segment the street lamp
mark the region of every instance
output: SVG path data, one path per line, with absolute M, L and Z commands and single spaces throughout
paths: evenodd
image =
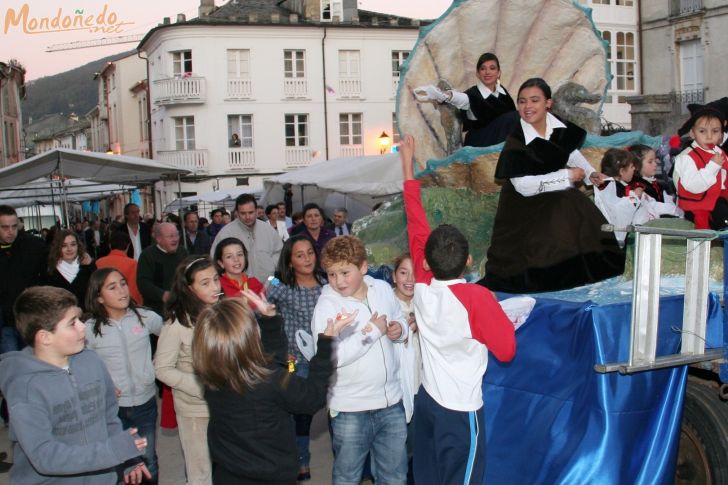
M 390 144 L 390 138 L 388 134 L 384 131 L 383 131 L 381 135 L 378 138 L 379 143 L 380 147 L 380 154 L 384 154 Z

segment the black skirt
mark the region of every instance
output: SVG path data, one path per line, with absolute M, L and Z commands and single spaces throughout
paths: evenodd
M 511 182 L 507 179 L 501 192 L 490 246 L 487 255 L 486 276 L 478 282 L 492 290 L 513 293 L 530 293 L 561 290 L 599 281 L 622 274 L 624 270 L 625 254 L 619 247 L 613 234 L 601 232 L 601 225 L 607 223 L 601 212 L 587 196 L 575 189 L 551 192 L 525 197 L 517 192 Z

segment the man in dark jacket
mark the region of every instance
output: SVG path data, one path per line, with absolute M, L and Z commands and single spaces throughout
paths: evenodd
M 186 212 L 184 215 L 184 227 L 183 231 L 186 239 L 186 248 L 189 254 L 204 255 L 208 255 L 211 247 L 211 241 L 209 235 L 203 230 L 199 229 L 199 219 L 196 212 Z
M 146 305 L 160 315 L 164 315 L 164 304 L 168 299 L 177 265 L 187 256 L 187 252 L 179 243 L 179 233 L 174 223 L 162 223 L 155 226 L 154 236 L 158 244 L 146 248 L 139 259 L 137 270 L 137 285 Z
M 149 227 L 145 224 L 140 222 L 140 210 L 139 206 L 133 203 L 128 203 L 124 208 L 124 214 L 125 220 L 120 229 L 128 234 L 132 243 L 127 252 L 128 256 L 138 261 L 142 251 L 152 243 L 151 233 Z
M 15 321 L 13 313 L 13 304 L 22 291 L 29 287 L 41 284 L 46 273 L 47 264 L 47 250 L 42 240 L 26 233 L 18 235 L 18 219 L 16 211 L 12 207 L 5 205 L 0 205 L 0 276 L 0 321 L 2 325 L 0 336 L 0 353 L 17 350 L 24 346 L 19 337 L 15 327 Z

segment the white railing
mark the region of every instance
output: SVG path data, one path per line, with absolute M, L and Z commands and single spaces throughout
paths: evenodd
M 255 168 L 255 153 L 253 148 L 228 148 L 228 170 L 247 170 Z
M 339 98 L 357 98 L 361 97 L 361 78 L 343 78 L 339 80 Z
M 252 85 L 250 79 L 245 79 L 241 78 L 239 79 L 228 79 L 227 90 L 227 97 L 235 99 L 247 99 L 251 97 L 252 91 Z
M 285 97 L 290 98 L 305 98 L 307 95 L 307 82 L 305 78 L 284 78 L 284 93 Z
M 400 78 L 398 77 L 393 77 L 392 80 L 393 97 L 394 96 L 396 96 L 398 91 L 400 80 Z
M 154 81 L 155 91 L 155 104 L 163 104 L 204 102 L 206 97 L 206 81 L 204 77 L 189 76 L 191 77 L 179 77 L 162 79 Z
M 285 147 L 285 163 L 287 169 L 303 167 L 307 166 L 311 164 L 311 149 L 308 147 Z
M 358 157 L 364 155 L 364 150 L 362 145 L 342 145 L 340 148 L 340 157 Z
M 198 149 L 196 150 L 179 150 L 157 151 L 157 160 L 194 172 L 209 172 L 209 158 L 207 149 Z

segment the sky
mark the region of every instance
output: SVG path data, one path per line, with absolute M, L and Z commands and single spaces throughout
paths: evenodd
M 178 13 L 184 13 L 188 19 L 196 17 L 200 0 L 4 0 L 0 9 L 0 61 L 6 62 L 16 58 L 26 69 L 26 80 L 31 80 L 65 71 L 103 57 L 135 48 L 138 42 L 80 49 L 45 52 L 47 46 L 119 36 L 142 35 L 162 21 L 163 17 L 170 17 L 174 23 Z M 451 0 L 359 0 L 359 8 L 416 18 L 437 18 L 450 6 Z M 71 23 L 63 27 L 64 16 L 71 22 L 74 18 L 83 19 L 83 25 Z M 54 18 L 61 19 L 61 25 L 55 26 Z M 215 0 L 216 5 L 225 4 L 226 0 Z M 22 21 L 24 14 L 27 22 Z

